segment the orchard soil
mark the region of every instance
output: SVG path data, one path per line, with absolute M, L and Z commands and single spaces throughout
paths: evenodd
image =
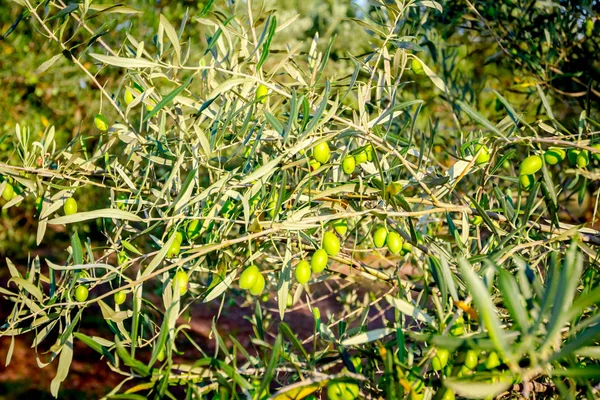
M 4 366 L 11 339 L 7 337 L 0 338 L 0 400 L 35 398 L 39 400 L 52 398 L 49 391 L 50 384 L 56 373 L 57 360 L 43 369 L 38 369 L 32 344 L 35 334 L 16 336 L 10 365 Z M 75 340 L 74 359 L 67 379 L 61 386 L 60 399 L 94 399 L 102 397 L 124 379 L 109 368 L 96 352 L 79 341 Z M 323 322 L 327 322 L 329 314 L 340 315 L 344 307 L 342 299 L 348 295 L 356 295 L 361 300 L 370 291 L 380 296 L 388 290 L 388 286 L 373 283 L 361 277 L 347 266 L 335 265 L 330 268 L 356 278 L 357 285 L 341 279 L 329 280 L 310 286 L 310 300 L 312 305 L 320 308 Z M 251 354 L 256 352 L 250 340 L 254 334 L 249 318 L 253 316 L 254 304 L 249 302 L 237 290 L 238 296 L 228 295 L 228 299 L 224 302 L 220 317 L 216 322 L 217 330 L 229 346 L 233 345 L 228 340 L 229 335 L 234 336 Z M 209 353 L 215 348 L 215 341 L 211 334 L 212 319 L 218 314 L 221 303 L 219 299 L 207 304 L 197 301 L 189 308 L 189 321 L 179 321 L 191 325 L 190 335 L 201 348 Z M 301 339 L 306 339 L 313 334 L 314 318 L 306 303 L 307 292 L 303 292 L 301 299 L 287 312 L 284 320 Z M 90 306 L 85 312 L 80 331 L 86 334 L 112 338 L 111 333 L 103 320 L 98 306 Z M 384 319 L 393 320 L 393 313 L 386 302 L 380 302 L 381 307 L 371 307 L 369 319 L 369 330 L 381 327 Z M 178 348 L 185 351 L 182 355 L 173 357 L 176 363 L 193 363 L 200 355 L 192 346 L 180 341 Z M 262 303 L 263 310 L 269 315 L 270 323 L 277 326 L 279 319 L 275 294 L 271 293 L 268 300 Z M 390 267 L 390 263 L 379 256 L 370 256 L 360 260 L 372 266 Z M 0 321 L 4 321 L 12 310 L 12 303 L 0 298 Z M 408 264 L 399 269 L 401 274 L 420 274 Z M 6 269 L 0 273 L 0 285 L 5 288 L 9 278 Z M 161 304 L 160 295 L 156 292 L 150 300 L 156 304 Z M 48 337 L 45 342 L 50 346 L 56 337 Z M 141 353 L 140 358 L 150 359 L 149 349 L 146 354 Z M 90 299 L 99 294 L 90 291 Z M 357 287 L 361 288 L 352 294 L 351 290 Z

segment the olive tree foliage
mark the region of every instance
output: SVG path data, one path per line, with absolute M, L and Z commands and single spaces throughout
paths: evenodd
M 452 41 L 452 37 L 468 35 L 473 47 L 480 49 L 488 45 L 496 52 L 485 59 L 486 64 L 496 65 L 509 63 L 521 79 L 513 84 L 515 90 L 535 89 L 531 81 L 535 81 L 557 99 L 555 113 L 569 115 L 570 108 L 583 109 L 591 116 L 598 111 L 600 102 L 600 62 L 598 56 L 600 49 L 600 2 L 593 0 L 556 1 L 552 2 L 534 1 L 515 1 L 511 0 L 493 1 L 448 2 L 440 20 L 430 21 L 430 25 L 441 28 L 443 40 Z
M 74 357 L 74 341 L 81 341 L 99 353 L 111 369 L 125 378 L 107 398 L 175 397 L 183 389 L 187 397 L 300 399 L 345 387 L 345 398 L 434 398 L 516 396 L 591 398 L 598 397 L 598 321 L 597 248 L 600 238 L 595 230 L 565 223 L 559 207 L 567 192 L 585 193 L 588 182 L 596 179 L 595 121 L 582 112 L 576 133 L 566 129 L 554 116 L 543 87 L 536 87 L 545 120 L 518 113 L 499 91 L 492 92 L 503 109 L 497 121 L 454 95 L 428 59 L 416 30 L 443 14 L 443 6 L 434 1 L 371 1 L 365 11 L 331 2 L 340 9 L 305 41 L 278 39 L 305 17 L 258 2 L 206 2 L 201 9 L 184 15 L 177 24 L 159 14 L 154 37 L 127 36 L 113 44 L 103 40 L 104 23 L 120 13 L 129 18 L 139 12 L 128 6 L 15 0 L 39 35 L 55 43 L 57 55 L 38 68 L 49 69 L 59 58 L 67 58 L 96 89 L 102 104 L 96 130 L 61 148 L 55 142 L 52 126 L 36 141 L 23 123 L 13 135 L 18 151 L 0 167 L 2 191 L 10 184 L 16 192 L 3 207 L 17 207 L 24 201 L 41 197 L 36 240 L 42 246 L 48 226 L 66 226 L 72 239 L 60 262 L 34 257 L 24 274 L 6 259 L 12 278 L 0 294 L 14 302 L 14 309 L 0 328 L 3 337 L 34 333 L 33 347 L 40 367 L 56 361 L 59 369 L 50 389 L 56 396 Z M 250 349 L 212 324 L 216 350 L 210 353 L 191 340 L 186 314 L 191 306 L 235 297 L 245 296 L 253 308 L 251 320 L 255 333 Z M 369 281 L 370 295 L 347 300 L 353 306 L 323 317 L 313 303 L 313 287 L 330 283 L 354 289 Z M 294 267 L 323 246 L 326 232 L 342 243 L 324 272 L 313 273 L 306 285 L 297 284 Z M 255 295 L 239 289 L 238 278 L 249 265 L 256 265 L 277 303 L 274 318 Z M 517 163 L 529 155 L 542 155 L 552 147 L 575 155 L 574 164 L 544 162 L 521 179 Z M 286 324 L 289 297 L 295 308 L 308 308 L 315 314 L 314 334 L 303 338 Z M 63 215 L 65 200 L 91 188 L 97 198 L 110 198 L 110 204 Z M 112 335 L 91 337 L 78 330 L 86 313 L 100 311 Z M 77 227 L 94 221 L 103 228 L 103 243 L 82 236 Z M 405 244 L 400 251 L 372 236 L 381 227 Z M 444 134 L 429 116 L 436 113 L 453 132 L 447 134 L 448 147 L 442 148 L 437 139 Z M 367 44 L 339 42 L 336 33 L 347 37 L 349 31 L 366 38 Z M 89 287 L 90 297 L 77 302 L 75 287 Z M 178 362 L 184 344 L 197 356 Z M 115 304 L 113 294 L 127 293 L 125 304 Z M 189 279 L 189 286 L 174 279 L 182 270 Z M 354 158 L 354 170 L 342 168 L 344 159 Z M 150 301 L 157 287 L 163 302 Z M 579 163 L 578 154 L 588 155 L 586 166 Z M 419 98 L 421 86 L 431 102 Z

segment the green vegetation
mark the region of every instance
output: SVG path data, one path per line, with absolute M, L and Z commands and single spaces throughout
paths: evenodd
M 105 398 L 310 399 L 392 399 L 517 398 L 535 393 L 536 398 L 599 398 L 600 334 L 597 209 L 600 204 L 599 76 L 600 27 L 597 2 L 474 1 L 283 1 L 132 2 L 120 4 L 14 1 L 2 8 L 0 143 L 0 188 L 3 217 L 0 240 L 3 268 L 2 309 L 12 307 L 0 325 L 0 336 L 11 338 L 6 361 L 9 365 L 15 340 L 33 338 L 37 365 L 56 364 L 56 374 L 48 389 L 56 397 L 84 346 L 122 380 Z M 192 319 L 211 304 L 219 311 L 202 321 Z M 208 339 L 199 344 L 189 332 L 200 324 Z M 91 334 L 87 323 L 95 318 L 103 326 Z M 233 308 L 235 324 L 219 325 Z M 250 326 L 246 335 L 236 331 L 243 324 Z

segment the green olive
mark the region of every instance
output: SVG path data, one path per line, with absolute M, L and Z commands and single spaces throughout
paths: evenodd
M 474 370 L 477 367 L 478 363 L 478 351 L 474 350 L 468 350 L 465 359 L 464 366 L 470 370 Z
M 385 245 L 388 233 L 387 229 L 384 227 L 380 227 L 374 232 L 373 237 L 373 242 L 376 248 L 380 248 L 384 246 Z
M 464 319 L 460 316 L 455 322 L 449 331 L 452 336 L 460 336 L 464 334 L 465 330 L 465 324 Z
M 180 270 L 176 272 L 174 279 L 174 284 L 176 288 L 179 288 L 180 295 L 183 296 L 188 290 L 189 278 L 188 273 L 182 270 Z
M 486 145 L 476 144 L 475 146 L 475 150 L 476 154 L 480 149 L 482 149 L 474 162 L 478 165 L 482 165 L 486 163 L 490 160 L 491 157 L 488 149 Z
M 328 144 L 325 142 L 321 142 L 315 146 L 313 156 L 315 160 L 322 164 L 324 164 L 328 162 L 330 157 L 330 150 Z
M 84 302 L 88 299 L 89 292 L 88 288 L 84 285 L 80 285 L 76 287 L 75 292 L 75 298 L 77 302 Z
M 288 292 L 286 305 L 287 305 L 288 309 L 289 308 L 293 306 L 293 298 L 292 294 Z
M 591 156 L 594 160 L 599 161 L 600 161 L 600 143 L 597 143 L 590 146 L 598 151 L 599 152 L 595 152 L 591 153 Z
M 340 250 L 340 242 L 338 238 L 335 233 L 331 232 L 325 232 L 323 235 L 323 247 L 329 256 L 334 256 L 338 254 Z
M 126 105 L 128 105 L 133 102 L 133 101 L 135 98 L 132 90 L 128 88 L 125 91 L 124 98 Z
M 358 398 L 359 392 L 359 388 L 356 383 L 336 382 L 335 381 L 328 384 L 327 389 L 327 398 L 330 400 L 353 400 Z
M 349 175 L 353 173 L 355 169 L 356 163 L 355 158 L 352 156 L 348 156 L 346 157 L 345 157 L 342 163 L 342 168 L 345 174 Z
M 264 104 L 266 101 L 268 97 L 268 88 L 264 84 L 260 84 L 256 91 L 256 98 L 259 103 Z
M 579 149 L 569 149 L 567 152 L 567 157 L 571 166 L 576 166 L 577 164 L 577 157 L 580 155 L 578 154 L 582 151 Z
M 365 147 L 365 150 L 367 154 L 367 160 L 370 162 L 372 162 L 374 158 L 375 154 L 375 152 L 374 147 L 370 144 Z
M 425 72 L 422 64 L 418 59 L 414 58 L 413 58 L 411 62 L 411 68 L 414 74 L 415 73 L 417 75 L 421 75 L 419 76 L 425 75 Z
M 502 364 L 496 351 L 491 351 L 486 360 L 485 365 L 486 369 L 490 370 L 495 368 L 501 365 Z
M 265 280 L 263 275 L 259 273 L 256 280 L 255 284 L 250 288 L 250 292 L 253 296 L 257 296 L 261 294 L 263 291 L 265 287 Z
M 180 243 L 177 239 L 177 237 L 171 244 L 167 252 L 167 257 L 169 258 L 173 258 L 177 256 L 178 256 L 179 252 L 180 252 L 181 242 Z
M 362 164 L 368 161 L 368 155 L 365 149 L 363 149 L 357 153 L 354 157 L 357 166 L 358 165 Z
M 333 223 L 334 230 L 340 235 L 345 235 L 347 231 L 347 220 L 345 219 L 339 219 Z
M 126 295 L 127 296 L 125 291 L 122 290 L 114 294 L 114 298 L 115 304 L 120 305 L 124 303 L 126 299 Z
M 102 114 L 97 114 L 94 119 L 95 126 L 101 131 L 103 132 L 107 131 L 109 127 L 109 123 L 107 118 Z
M 200 234 L 201 224 L 200 225 L 200 220 L 195 219 L 191 221 L 190 221 L 188 225 L 187 224 L 186 234 L 188 241 L 192 241 L 198 238 Z
M 296 265 L 295 270 L 295 276 L 297 281 L 302 285 L 306 284 L 309 280 L 312 272 L 311 270 L 311 266 L 306 260 L 302 260 Z
M 439 348 L 441 349 L 437 349 L 437 351 L 433 359 L 431 364 L 434 371 L 439 371 L 441 370 L 447 365 L 450 354 L 449 350 Z
M 258 279 L 258 275 L 260 275 L 260 271 L 256 265 L 251 265 L 244 270 L 240 276 L 239 283 L 239 287 L 246 290 L 252 288 Z
M 63 209 L 64 209 L 64 214 L 67 215 L 71 215 L 77 213 L 77 203 L 75 199 L 73 198 L 67 198 L 65 202 Z
M 15 195 L 14 189 L 12 185 L 10 183 L 6 182 L 5 186 L 2 193 L 2 198 L 7 201 L 9 201 L 13 199 Z
M 527 175 L 532 175 L 539 171 L 543 167 L 543 162 L 541 157 L 537 155 L 533 155 L 526 158 L 521 162 L 520 167 L 520 176 Z
M 544 160 L 546 164 L 551 165 L 555 165 L 561 162 L 565 159 L 566 155 L 566 153 L 563 149 L 559 148 L 551 148 L 545 152 L 544 155 Z
M 183 241 L 183 233 L 179 231 L 176 231 L 175 234 L 175 241 L 179 242 L 181 244 Z
M 323 249 L 319 249 L 314 252 L 312 257 L 311 260 L 311 264 L 312 272 L 317 273 L 321 272 L 322 271 L 326 268 L 328 260 L 328 253 Z
M 409 242 L 404 242 L 402 246 L 401 255 L 405 255 L 412 252 L 413 250 L 413 245 Z
M 532 175 L 521 175 L 519 179 L 520 184 L 523 189 L 527 191 L 531 190 L 531 189 L 534 185 L 536 180 L 534 176 Z
M 402 249 L 403 242 L 403 238 L 397 232 L 393 231 L 392 231 L 387 234 L 386 241 L 387 246 L 389 251 L 395 255 L 399 253 Z
M 470 221 L 473 225 L 478 226 L 483 222 L 483 218 L 482 217 L 478 215 L 475 215 L 470 218 Z
M 588 166 L 589 162 L 589 151 L 585 150 L 582 150 L 578 155 L 576 159 L 576 163 L 578 168 L 584 168 Z

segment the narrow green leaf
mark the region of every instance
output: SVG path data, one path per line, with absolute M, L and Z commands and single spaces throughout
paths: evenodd
M 468 261 L 461 257 L 458 261 L 461 274 L 474 301 L 480 320 L 483 324 L 492 340 L 502 356 L 510 357 L 506 335 L 501 326 L 501 323 L 491 298 L 485 285 L 481 279 L 472 268 Z

